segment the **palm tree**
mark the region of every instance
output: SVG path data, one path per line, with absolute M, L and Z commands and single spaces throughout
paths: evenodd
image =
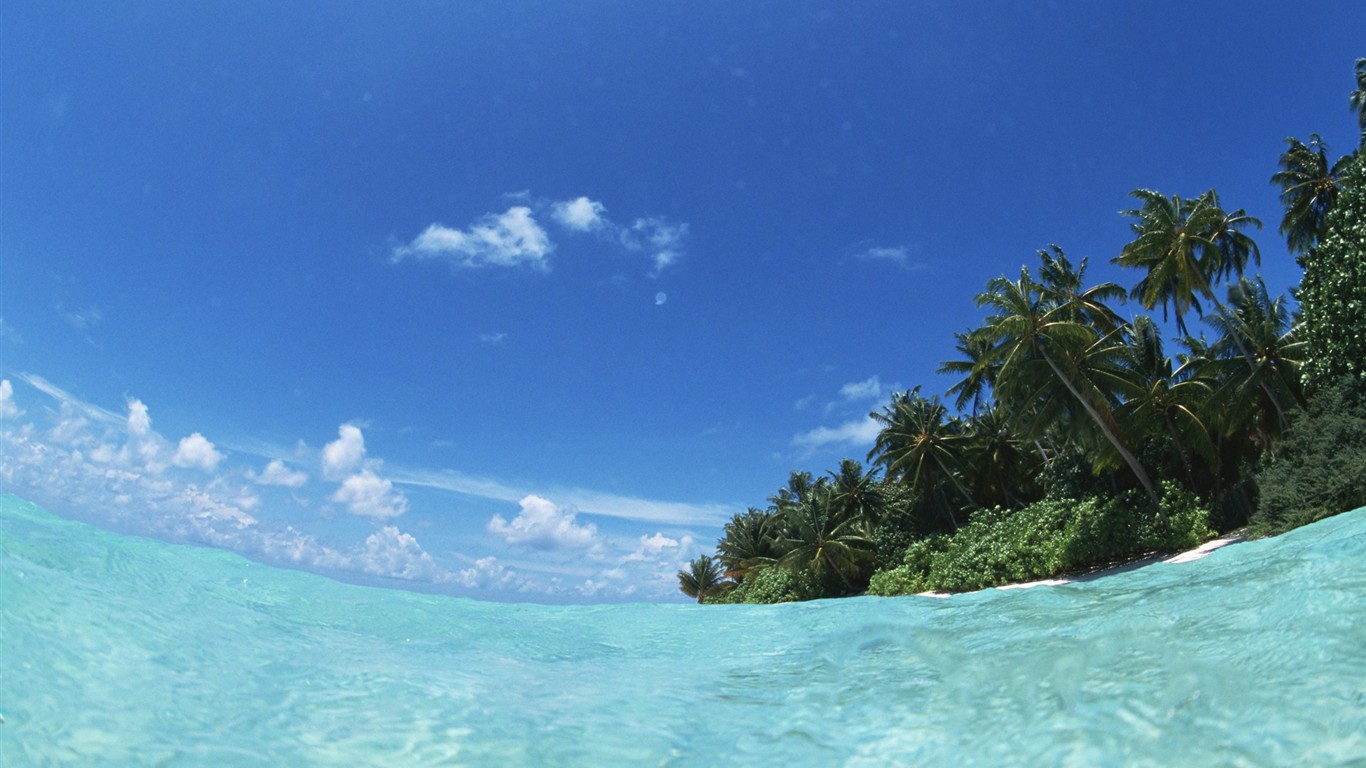
M 1291 402 L 1306 407 L 1301 385 L 1300 369 L 1304 361 L 1304 343 L 1300 336 L 1300 328 L 1289 324 L 1289 313 L 1282 296 L 1271 300 L 1260 276 L 1254 281 L 1243 279 L 1229 289 L 1229 305 L 1205 321 L 1222 334 L 1212 347 L 1218 358 L 1212 365 L 1220 384 L 1213 403 L 1226 414 L 1231 429 L 1255 423 L 1254 439 L 1265 446 L 1276 440 L 1288 425 L 1287 407 Z
M 822 579 L 829 574 L 837 576 L 848 592 L 857 592 L 860 588 L 855 582 L 873 547 L 865 522 L 850 514 L 833 500 L 830 492 L 821 492 L 790 508 L 784 516 L 784 528 L 782 545 L 786 552 L 779 562 L 784 565 L 801 568 Z
M 735 515 L 724 527 L 724 534 L 717 544 L 717 558 L 724 568 L 727 576 L 741 581 L 749 571 L 775 563 L 777 555 L 774 545 L 776 531 L 775 512 L 750 508 L 744 513 Z
M 688 570 L 679 570 L 678 575 L 681 591 L 690 597 L 696 598 L 698 603 L 702 603 L 705 597 L 717 589 L 723 582 L 722 564 L 708 555 L 702 555 L 690 562 Z
M 829 473 L 830 477 L 828 488 L 833 503 L 841 509 L 841 513 L 865 521 L 869 527 L 877 525 L 881 521 L 883 502 L 881 488 L 874 469 L 864 472 L 862 465 L 857 461 L 846 458 L 841 461 L 838 469 Z
M 986 319 L 986 326 L 997 340 L 996 347 L 1001 364 L 998 374 L 998 388 L 1003 400 L 1017 416 L 1031 414 L 1027 432 L 1042 433 L 1050 420 L 1039 416 L 1068 402 L 1078 405 L 1136 477 L 1158 509 L 1160 519 L 1166 521 L 1155 487 L 1146 470 L 1121 438 L 1119 425 L 1104 390 L 1097 383 L 1097 376 L 1114 350 L 1113 334 L 1099 335 L 1094 327 L 1078 321 L 1075 309 L 1050 302 L 1045 287 L 1034 281 L 1026 267 L 1017 282 L 999 276 L 988 283 L 987 290 L 977 296 L 977 305 L 990 307 L 995 312 Z M 1041 411 L 1039 402 L 1048 407 Z
M 1230 274 L 1242 275 L 1249 257 L 1260 264 L 1260 253 L 1255 243 L 1240 230 L 1250 225 L 1260 228 L 1261 222 L 1240 209 L 1229 214 L 1220 207 L 1217 195 L 1212 189 L 1194 200 L 1183 200 L 1178 196 L 1167 197 L 1153 190 L 1139 189 L 1130 193 L 1143 203 L 1139 208 L 1121 213 L 1137 220 L 1131 224 L 1135 237 L 1112 262 L 1123 266 L 1146 270 L 1146 274 L 1132 290 L 1130 295 L 1150 310 L 1162 304 L 1165 318 L 1169 303 L 1175 315 L 1178 333 L 1187 335 L 1184 314 L 1192 309 L 1203 315 L 1198 298 L 1206 298 L 1218 307 L 1219 303 L 1213 291 L 1214 283 Z
M 1327 155 L 1327 146 L 1318 134 L 1311 134 L 1308 145 L 1293 137 L 1287 138 L 1288 149 L 1281 155 L 1279 163 L 1281 170 L 1271 177 L 1272 183 L 1281 186 L 1280 200 L 1286 210 L 1279 229 L 1286 238 L 1290 251 L 1306 254 L 1323 236 L 1327 214 L 1332 208 L 1338 196 L 1338 180 L 1349 158 L 1345 157 L 1330 166 Z
M 883 426 L 867 458 L 885 467 L 887 477 L 907 483 L 926 501 L 937 494 L 953 528 L 959 527 L 951 504 L 943 495 L 941 484 L 946 481 L 952 484 L 972 508 L 980 507 L 958 477 L 961 446 L 965 438 L 960 421 L 950 416 L 936 396 L 928 399 L 920 396 L 918 388 L 893 395 L 891 404 L 869 415 Z
M 1086 257 L 1074 268 L 1062 249 L 1056 243 L 1038 251 L 1040 259 L 1039 281 L 1049 304 L 1058 307 L 1072 320 L 1089 324 L 1103 334 L 1114 330 L 1121 320 L 1106 302 L 1124 301 L 1126 293 L 1122 287 L 1111 281 L 1087 288 L 1084 280 L 1089 261 Z
M 972 404 L 972 413 L 976 415 L 994 382 L 997 365 L 992 357 L 992 343 L 989 337 L 978 330 L 954 333 L 956 343 L 955 348 L 964 359 L 942 362 L 937 371 L 941 373 L 961 374 L 965 377 L 947 390 L 946 395 L 955 396 L 955 408 L 961 412 L 970 400 Z
M 1195 481 L 1190 454 L 1193 450 L 1213 468 L 1217 466 L 1216 449 L 1209 429 L 1201 415 L 1211 390 L 1207 382 L 1194 376 L 1194 365 L 1175 367 L 1172 358 L 1164 354 L 1161 335 L 1155 323 L 1146 316 L 1138 316 L 1126 329 L 1123 362 L 1127 383 L 1124 401 L 1117 414 L 1121 422 L 1129 426 L 1131 434 L 1150 436 L 1163 432 L 1170 437 L 1179 457 L 1189 487 L 1194 491 Z
M 1028 502 L 1034 484 L 1032 477 L 1041 461 L 1023 437 L 1019 434 L 1004 408 L 999 403 L 994 405 L 967 420 L 966 437 L 962 452 L 963 473 L 974 497 L 986 506 L 1003 506 L 1018 507 Z

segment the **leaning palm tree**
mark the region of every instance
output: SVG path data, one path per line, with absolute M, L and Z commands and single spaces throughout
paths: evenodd
M 1184 200 L 1178 196 L 1167 197 L 1153 190 L 1139 189 L 1130 193 L 1142 202 L 1140 208 L 1121 212 L 1137 220 L 1131 224 L 1135 237 L 1112 262 L 1121 266 L 1141 269 L 1146 273 L 1130 292 L 1149 311 L 1161 303 L 1165 318 L 1169 304 L 1175 316 L 1178 333 L 1187 335 L 1184 315 L 1191 310 L 1203 316 L 1200 298 L 1207 299 L 1217 307 L 1219 303 L 1213 291 L 1217 281 L 1231 274 L 1242 275 L 1249 258 L 1260 264 L 1260 253 L 1254 241 L 1241 231 L 1248 226 L 1260 227 L 1261 223 L 1240 209 L 1229 214 L 1220 207 L 1217 195 L 1212 189 L 1194 200 Z
M 1318 134 L 1311 134 L 1308 145 L 1293 137 L 1285 139 L 1288 148 L 1280 157 L 1279 163 L 1281 170 L 1271 177 L 1272 183 L 1281 187 L 1280 200 L 1286 210 L 1279 229 L 1286 238 L 1289 251 L 1307 254 L 1324 234 L 1326 217 L 1337 199 L 1339 188 L 1339 178 L 1350 157 L 1344 157 L 1330 165 L 1327 154 L 1328 147 Z
M 696 598 L 698 603 L 702 603 L 705 597 L 717 590 L 724 581 L 722 567 L 720 562 L 707 555 L 702 555 L 690 562 L 688 570 L 679 570 L 678 575 L 681 591 L 688 596 Z
M 1051 420 L 1036 416 L 1045 412 L 1033 406 L 1042 401 L 1054 409 L 1066 404 L 1077 405 L 1136 477 L 1156 506 L 1164 525 L 1167 519 L 1150 476 L 1125 442 L 1099 374 L 1112 367 L 1104 363 L 1114 352 L 1113 334 L 1099 335 L 1094 327 L 1077 320 L 1075 311 L 1067 306 L 1051 303 L 1045 287 L 1034 281 L 1027 268 L 1022 268 L 1018 282 L 1001 276 L 988 282 L 987 290 L 977 296 L 977 304 L 994 310 L 985 323 L 995 338 L 1001 366 L 997 379 L 1002 401 L 1017 414 L 1036 414 L 1025 430 L 1039 435 Z

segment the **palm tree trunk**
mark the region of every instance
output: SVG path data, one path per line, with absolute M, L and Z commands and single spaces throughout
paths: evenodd
M 1112 426 L 1095 407 L 1076 387 L 1042 346 L 1039 349 L 1043 357 L 1055 374 L 1101 430 L 1103 434 L 1125 461 L 1155 505 L 1161 522 L 1165 527 L 1169 524 L 1167 515 L 1162 507 L 1160 499 L 1148 474 L 1134 455 L 1125 447 Z

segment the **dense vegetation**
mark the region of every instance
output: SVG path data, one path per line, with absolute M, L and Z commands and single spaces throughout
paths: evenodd
M 882 426 L 866 466 L 848 458 L 824 477 L 795 471 L 763 508 L 751 508 L 727 522 L 714 557 L 705 554 L 679 574 L 681 590 L 702 602 L 776 602 L 863 593 L 898 596 L 930 589 L 956 591 L 1088 570 L 1152 553 L 1188 548 L 1220 532 L 1247 526 L 1272 534 L 1366 503 L 1366 102 L 1366 59 L 1361 59 L 1350 101 L 1363 130 L 1361 146 L 1332 164 L 1322 138 L 1289 139 L 1274 176 L 1285 210 L 1279 229 L 1304 272 L 1294 315 L 1286 297 L 1271 296 L 1261 278 L 1245 275 L 1262 257 L 1251 235 L 1262 223 L 1241 209 L 1229 210 L 1213 189 L 1188 199 L 1148 189 L 1134 190 L 1135 208 L 1123 212 L 1134 236 L 1112 262 L 1136 273 L 1133 287 L 1086 282 L 1087 259 L 1075 263 L 1055 244 L 1039 252 L 1037 266 L 990 280 L 975 302 L 987 312 L 980 326 L 955 334 L 957 358 L 942 364 L 941 371 L 960 377 L 941 400 L 916 388 L 896 394 L 873 418 Z M 1115 307 L 1128 300 L 1175 323 L 1175 339 L 1165 339 L 1158 323 L 1144 313 L 1125 320 Z

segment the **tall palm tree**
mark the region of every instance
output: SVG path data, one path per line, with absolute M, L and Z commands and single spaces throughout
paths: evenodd
M 1213 289 L 1217 281 L 1231 274 L 1242 275 L 1249 258 L 1260 264 L 1260 253 L 1254 241 L 1241 230 L 1248 226 L 1260 227 L 1261 223 L 1240 209 L 1229 214 L 1220 207 L 1217 195 L 1213 189 L 1193 200 L 1184 200 L 1177 196 L 1167 197 L 1153 190 L 1139 189 L 1130 193 L 1142 202 L 1139 208 L 1121 212 L 1137 220 L 1131 224 L 1135 237 L 1112 262 L 1122 266 L 1146 270 L 1146 275 L 1132 288 L 1131 295 L 1150 311 L 1161 303 L 1165 317 L 1169 304 L 1175 316 L 1178 333 L 1187 335 L 1184 315 L 1191 310 L 1203 316 L 1200 298 L 1205 298 L 1217 307 L 1219 303 Z
M 688 569 L 678 571 L 678 577 L 681 591 L 690 597 L 695 597 L 698 603 L 702 603 L 705 597 L 715 591 L 724 582 L 722 567 L 720 562 L 707 555 L 701 555 L 690 563 Z
M 1032 278 L 1027 268 L 1022 268 L 1018 282 L 999 276 L 988 283 L 987 290 L 977 296 L 977 305 L 989 307 L 993 312 L 985 322 L 997 340 L 996 349 L 1002 365 L 998 373 L 998 387 L 1004 402 L 1018 414 L 1031 411 L 1029 405 L 1041 399 L 1055 405 L 1065 401 L 1078 405 L 1128 467 L 1155 504 L 1164 525 L 1167 519 L 1152 481 L 1144 467 L 1123 440 L 1110 401 L 1094 375 L 1101 366 L 1090 363 L 1112 355 L 1112 334 L 1099 335 L 1095 328 L 1076 319 L 1075 309 L 1049 302 L 1048 292 Z M 1034 417 L 1028 429 L 1038 434 L 1048 420 Z
M 1339 178 L 1349 158 L 1345 156 L 1330 166 L 1327 154 L 1327 145 L 1318 134 L 1311 134 L 1308 145 L 1293 137 L 1285 139 L 1288 149 L 1281 154 L 1279 163 L 1281 170 L 1271 177 L 1272 183 L 1281 187 L 1280 200 L 1286 210 L 1279 229 L 1285 237 L 1290 251 L 1306 254 L 1324 234 L 1326 216 L 1338 198 Z
M 855 580 L 860 580 L 862 567 L 867 563 L 873 547 L 865 522 L 850 514 L 833 501 L 832 493 L 823 491 L 790 508 L 784 516 L 783 548 L 787 551 L 779 562 L 784 565 L 801 568 L 821 579 L 831 574 L 835 575 L 849 592 L 857 592 L 861 587 Z
M 943 496 L 941 484 L 948 481 L 973 509 L 980 506 L 959 479 L 960 450 L 965 436 L 960 421 L 950 416 L 937 397 L 927 399 L 919 395 L 919 386 L 907 392 L 893 394 L 891 404 L 869 415 L 882 426 L 868 459 L 883 466 L 888 477 L 907 483 L 923 498 L 929 500 L 937 494 L 954 530 L 958 526 L 952 503 Z
M 1058 307 L 1072 320 L 1089 324 L 1103 334 L 1114 330 L 1120 323 L 1120 319 L 1106 302 L 1121 301 L 1127 296 L 1125 290 L 1117 284 L 1109 282 L 1090 287 L 1085 286 L 1085 275 L 1089 260 L 1085 257 L 1075 268 L 1057 244 L 1050 244 L 1048 248 L 1037 251 L 1041 261 L 1039 272 L 1039 283 L 1049 304 Z
M 1307 407 L 1301 386 L 1300 369 L 1304 361 L 1304 345 L 1299 326 L 1291 326 L 1284 297 L 1270 298 L 1263 280 L 1259 276 L 1255 281 L 1243 279 L 1229 289 L 1229 305 L 1205 321 L 1221 334 L 1212 347 L 1218 358 L 1213 364 L 1214 372 L 1220 383 L 1213 402 L 1228 417 L 1230 428 L 1253 424 L 1255 440 L 1264 445 L 1274 442 L 1288 425 L 1287 409 L 1291 404 Z

